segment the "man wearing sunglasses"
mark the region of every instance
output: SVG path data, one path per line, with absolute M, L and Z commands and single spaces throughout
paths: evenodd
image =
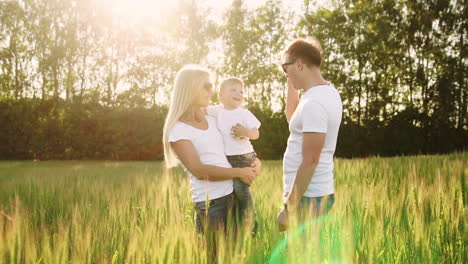
M 320 68 L 322 60 L 322 51 L 319 43 L 314 39 L 297 39 L 288 46 L 284 53 L 281 66 L 288 79 L 288 88 L 286 108 L 286 116 L 289 123 L 290 134 L 283 162 L 283 176 L 284 188 L 283 199 L 284 207 L 278 215 L 278 221 L 281 232 L 287 228 L 292 215 L 296 216 L 299 223 L 325 214 L 330 210 L 335 200 L 334 191 L 333 157 L 335 150 L 339 128 L 342 116 L 342 102 L 339 94 L 335 87 L 325 80 L 321 73 Z M 299 98 L 299 91 L 303 93 Z

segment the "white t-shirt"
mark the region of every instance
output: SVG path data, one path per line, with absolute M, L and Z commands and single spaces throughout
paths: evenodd
M 222 167 L 227 168 L 232 168 L 224 153 L 224 147 L 222 137 L 216 126 L 216 120 L 210 116 L 205 116 L 208 123 L 208 130 L 201 130 L 182 122 L 177 122 L 171 130 L 169 134 L 168 142 L 176 142 L 180 140 L 188 140 L 192 142 L 200 158 L 202 164 Z M 233 180 L 217 181 L 211 181 L 199 180 L 194 176 L 181 164 L 184 169 L 189 176 L 192 187 L 192 201 L 195 202 L 205 201 L 207 196 L 209 201 L 211 200 L 225 196 L 233 192 Z
M 254 151 L 253 147 L 249 139 L 245 137 L 241 139 L 231 136 L 231 128 L 239 123 L 246 127 L 250 129 L 255 128 L 259 128 L 261 124 L 260 122 L 249 110 L 241 108 L 240 107 L 232 110 L 228 110 L 223 107 L 223 105 L 217 105 L 215 106 L 210 106 L 206 109 L 209 115 L 215 117 L 217 121 L 217 126 L 221 133 L 223 138 L 225 154 L 229 156 L 230 155 L 240 155 L 250 153 Z
M 336 148 L 337 138 L 342 116 L 342 102 L 338 92 L 332 85 L 319 85 L 311 88 L 304 93 L 290 121 L 289 125 L 290 135 L 288 139 L 286 152 L 284 154 L 283 167 L 284 198 L 291 191 L 295 177 L 302 161 L 302 155 L 303 133 L 308 132 L 317 132 L 326 134 L 325 140 L 318 163 L 311 181 L 307 189 L 304 194 L 305 197 L 316 197 L 325 196 L 334 193 L 333 156 Z

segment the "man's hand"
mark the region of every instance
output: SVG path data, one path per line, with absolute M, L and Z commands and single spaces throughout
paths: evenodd
M 287 212 L 285 208 L 283 208 L 279 213 L 277 217 L 279 227 L 279 231 L 281 232 L 286 231 L 289 224 L 289 221 Z
M 291 80 L 288 78 L 287 81 L 287 86 L 288 90 L 292 91 L 291 90 L 294 92 L 294 91 L 297 92 L 297 90 Z
M 299 93 L 298 91 L 290 79 L 288 77 L 287 88 L 287 97 L 285 111 L 288 124 L 298 105 L 300 100 L 299 97 Z
M 239 123 L 236 124 L 236 125 L 231 128 L 231 134 L 235 137 L 239 138 L 248 137 L 248 129 L 241 124 Z

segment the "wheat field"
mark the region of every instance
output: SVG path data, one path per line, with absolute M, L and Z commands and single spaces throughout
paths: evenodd
M 281 161 L 263 161 L 263 170 L 252 186 L 259 225 L 258 236 L 252 237 L 247 233 L 229 234 L 218 239 L 218 263 L 467 263 L 467 195 L 468 153 L 456 153 L 451 155 L 353 159 L 335 159 L 336 201 L 329 215 L 292 229 L 287 234 L 278 232 L 276 216 L 281 207 L 282 179 Z M 180 168 L 165 172 L 161 162 L 61 161 L 34 162 L 30 161 L 2 161 L 0 165 L 0 263 L 207 263 L 205 245 L 201 236 L 196 232 L 188 178 Z

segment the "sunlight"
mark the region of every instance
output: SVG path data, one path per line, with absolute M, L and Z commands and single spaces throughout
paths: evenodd
M 172 8 L 175 7 L 177 2 L 166 1 L 162 0 L 96 0 L 114 15 L 125 20 L 122 22 L 138 22 L 144 19 L 151 18 L 159 18 L 163 14 Z

